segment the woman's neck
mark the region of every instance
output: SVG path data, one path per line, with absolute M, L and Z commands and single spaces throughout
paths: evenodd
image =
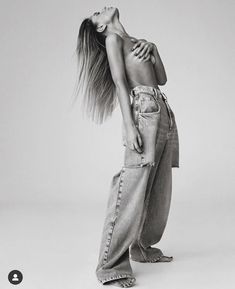
M 112 23 L 109 24 L 107 32 L 109 33 L 107 34 L 114 33 L 115 33 L 121 36 L 122 37 L 130 37 L 129 35 L 124 28 L 120 21 L 118 19 Z

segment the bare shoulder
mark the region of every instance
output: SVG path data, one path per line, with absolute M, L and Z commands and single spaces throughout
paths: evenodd
M 121 38 L 118 34 L 114 33 L 112 33 L 108 35 L 105 40 L 106 46 L 110 47 L 117 46 L 121 47 L 123 42 L 122 36 Z

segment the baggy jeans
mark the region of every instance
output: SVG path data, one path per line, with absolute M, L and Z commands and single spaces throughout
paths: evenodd
M 174 114 L 168 102 L 166 95 L 158 88 L 140 85 L 133 88 L 130 95 L 132 98 L 131 108 L 134 122 L 140 133 L 143 144 L 142 149 L 142 153 L 130 149 L 125 142 L 125 131 L 123 122 L 122 124 L 122 134 L 123 144 L 125 148 L 124 157 L 124 163 L 121 169 L 113 177 L 110 186 L 110 192 L 106 210 L 106 215 L 102 235 L 97 268 L 96 269 L 96 275 L 99 281 L 103 284 L 112 280 L 130 277 L 134 277 L 130 261 L 130 255 L 132 260 L 142 262 L 147 262 L 152 259 L 158 260 L 163 254 L 161 250 L 150 246 L 159 242 L 163 234 L 167 222 L 171 200 L 172 188 L 172 167 L 179 167 L 179 143 L 177 127 Z

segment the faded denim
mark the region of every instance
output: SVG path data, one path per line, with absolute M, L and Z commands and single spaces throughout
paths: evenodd
M 106 210 L 106 214 L 103 229 L 96 273 L 98 280 L 103 284 L 109 281 L 122 278 L 134 276 L 130 262 L 130 256 L 133 261 L 146 262 L 153 260 L 158 260 L 163 254 L 161 250 L 150 246 L 159 242 L 163 234 L 167 221 L 170 207 L 172 190 L 172 167 L 179 167 L 179 143 L 177 127 L 174 114 L 169 105 L 166 95 L 158 88 L 140 85 L 132 89 L 130 95 L 132 100 L 131 105 L 133 118 L 142 138 L 143 143 L 142 154 L 128 148 L 125 143 L 125 134 L 124 125 L 122 122 L 122 138 L 124 146 L 124 159 L 122 168 L 113 177 L 110 186 L 110 192 Z

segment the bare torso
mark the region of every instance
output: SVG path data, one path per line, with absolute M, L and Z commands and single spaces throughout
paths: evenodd
M 134 55 L 135 51 L 131 51 L 132 48 L 134 44 L 131 40 L 130 38 L 125 38 L 124 36 L 123 41 L 123 49 L 124 59 L 126 70 L 126 75 L 130 89 L 138 85 L 142 85 L 158 87 L 158 85 L 157 80 L 152 61 L 149 59 L 148 61 L 144 61 L 140 59 Z

